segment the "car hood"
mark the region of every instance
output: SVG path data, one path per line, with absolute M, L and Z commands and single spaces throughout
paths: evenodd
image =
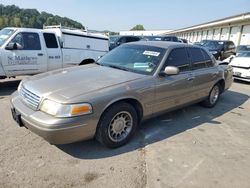
M 231 61 L 230 65 L 232 66 L 236 66 L 248 68 L 250 67 L 250 57 L 236 57 Z
M 145 75 L 138 74 L 108 67 L 101 66 L 95 64 L 91 65 L 86 65 L 78 67 L 63 69 L 58 70 L 37 75 L 29 78 L 23 82 L 24 87 L 35 94 L 44 98 L 50 98 L 62 102 L 75 97 L 97 91 L 102 89 L 131 81 L 145 77 Z

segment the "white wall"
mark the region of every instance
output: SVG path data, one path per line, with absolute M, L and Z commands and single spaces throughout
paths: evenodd
M 167 32 L 169 32 L 172 30 L 148 30 L 144 31 L 121 31 L 120 30 L 119 35 L 127 35 L 142 36 L 150 36 L 159 35 L 163 34 Z
M 233 41 L 236 46 L 240 45 L 250 45 L 250 25 L 245 23 L 240 24 L 240 23 L 229 26 L 224 26 L 218 27 L 220 26 L 208 28 L 203 30 L 195 30 L 187 31 L 180 33 L 177 34 L 181 36 L 183 35 L 185 39 L 186 39 L 191 42 L 198 42 L 202 40 L 208 39 L 209 40 L 229 40 Z
M 250 45 L 250 25 L 247 25 L 243 26 L 243 28 L 241 36 L 240 44 L 243 45 Z

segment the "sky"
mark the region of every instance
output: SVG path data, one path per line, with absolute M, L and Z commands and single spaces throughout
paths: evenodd
M 118 31 L 125 30 L 129 30 L 138 24 L 142 24 L 146 30 L 159 30 L 178 29 L 195 25 L 243 13 L 250 12 L 250 0 L 39 0 L 0 0 L 0 4 L 7 5 L 11 5 L 13 4 L 21 8 L 32 8 L 36 9 L 40 12 L 43 11 L 64 17 L 68 17 L 81 23 L 89 29 Z

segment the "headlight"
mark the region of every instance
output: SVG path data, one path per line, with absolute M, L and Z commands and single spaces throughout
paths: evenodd
M 71 117 L 83 115 L 92 113 L 92 107 L 91 105 L 87 103 L 75 104 L 61 104 L 48 99 L 45 99 L 42 104 L 40 108 L 40 110 L 56 117 Z
M 18 86 L 17 91 L 20 92 L 22 85 L 22 81 L 21 81 Z

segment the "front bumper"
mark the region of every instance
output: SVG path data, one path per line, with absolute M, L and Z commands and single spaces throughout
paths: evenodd
M 239 68 L 237 67 L 233 67 L 233 71 L 234 73 L 233 75 L 234 79 L 245 81 L 250 82 L 250 71 L 249 67 L 248 69 Z
M 36 134 L 42 137 L 49 142 L 53 144 L 64 144 L 71 143 L 92 138 L 94 137 L 98 120 L 98 118 L 95 118 L 93 114 L 75 117 L 69 118 L 57 118 L 40 111 L 35 111 L 31 109 L 25 104 L 22 101 L 20 97 L 16 91 L 11 97 L 11 105 L 13 116 L 13 118 L 17 121 L 19 125 L 24 126 Z

